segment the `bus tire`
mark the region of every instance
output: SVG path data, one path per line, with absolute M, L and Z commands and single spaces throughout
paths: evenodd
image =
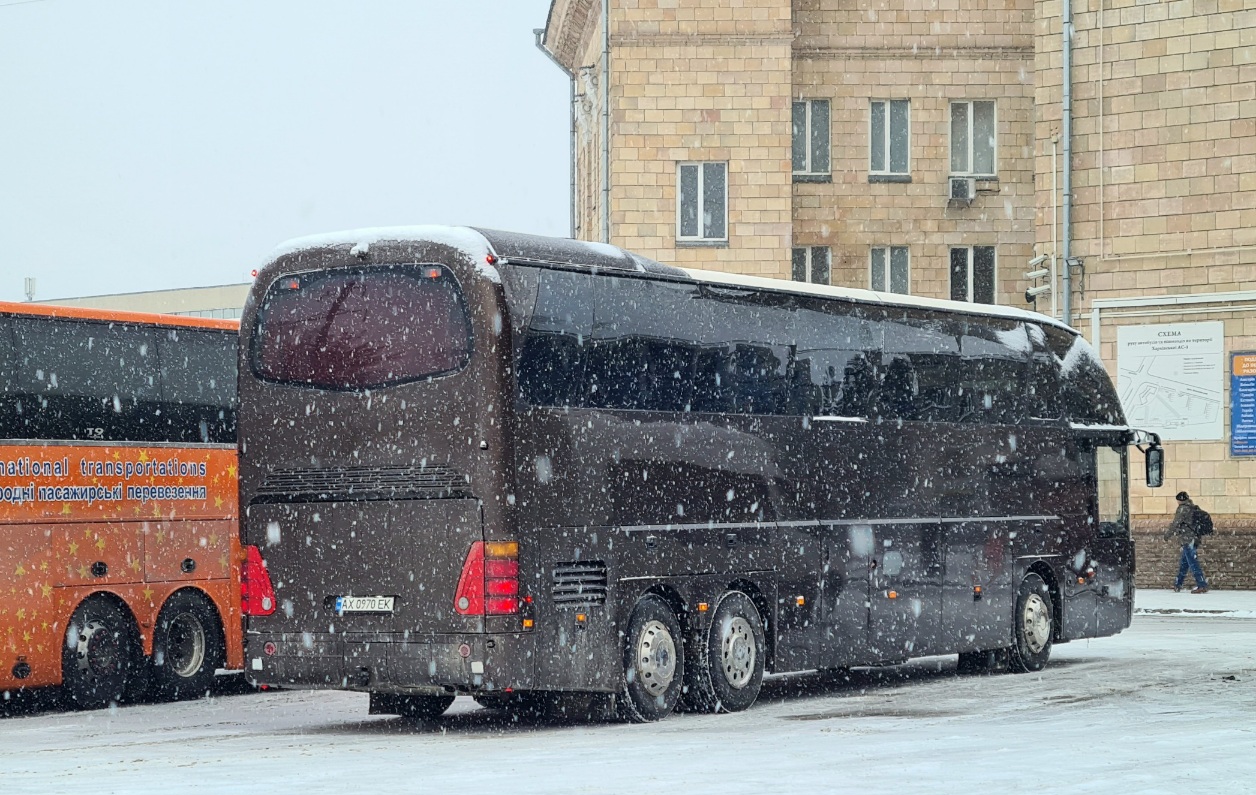
M 68 624 L 62 654 L 62 674 L 63 692 L 69 705 L 83 709 L 98 709 L 124 700 L 133 679 L 138 676 L 142 666 L 140 640 L 132 618 L 111 598 L 98 594 L 87 598 L 76 608 Z
M 684 654 L 681 627 L 670 607 L 659 597 L 648 594 L 636 604 L 629 619 L 624 648 L 624 683 L 620 699 L 620 715 L 630 722 L 640 723 L 661 720 L 674 710 L 680 697 L 684 678 Z
M 163 606 L 159 614 L 154 632 L 153 651 L 150 668 L 150 685 L 152 694 L 160 700 L 171 701 L 204 696 L 211 690 L 217 669 L 225 662 L 225 639 L 216 611 L 208 599 L 196 591 L 184 590 L 172 595 Z
M 1050 592 L 1046 584 L 1038 574 L 1032 572 L 1026 575 L 1019 588 L 1013 620 L 1012 645 L 1009 650 L 1008 663 L 1009 670 L 1015 673 L 1042 671 L 1049 659 L 1054 631 L 1053 607 Z
M 686 679 L 685 709 L 696 712 L 734 712 L 746 709 L 756 700 L 762 685 L 766 641 L 761 617 L 751 598 L 741 591 L 729 591 L 721 597 L 713 613 L 710 626 L 705 639 L 696 651 L 694 669 Z

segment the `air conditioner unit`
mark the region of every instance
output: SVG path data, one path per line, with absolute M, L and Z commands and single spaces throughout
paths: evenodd
M 949 181 L 950 185 L 950 189 L 949 196 L 951 200 L 969 203 L 974 199 L 975 193 L 974 179 L 967 177 L 958 177 L 952 176 Z

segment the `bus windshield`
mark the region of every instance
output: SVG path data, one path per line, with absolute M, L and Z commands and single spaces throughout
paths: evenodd
M 471 350 L 470 324 L 459 286 L 446 269 L 435 265 L 377 267 L 345 272 L 295 275 L 278 280 L 271 287 L 259 311 L 253 350 L 253 369 L 264 380 L 335 390 L 358 390 L 414 381 L 457 371 L 468 362 Z

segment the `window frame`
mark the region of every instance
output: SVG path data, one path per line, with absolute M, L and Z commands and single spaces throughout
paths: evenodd
M 703 161 L 686 160 L 677 162 L 676 175 L 676 187 L 675 230 L 677 243 L 693 245 L 709 245 L 718 246 L 727 245 L 729 240 L 729 162 L 725 160 Z M 703 220 L 705 197 L 705 165 L 718 165 L 723 167 L 724 174 L 723 197 L 723 222 L 724 233 L 723 237 L 705 237 L 705 224 Z M 684 167 L 696 167 L 698 176 L 697 191 L 697 215 L 700 232 L 699 236 L 683 236 L 682 231 L 682 211 L 684 204 L 682 174 Z
M 868 128 L 868 175 L 873 178 L 882 178 L 899 179 L 910 178 L 912 162 L 910 137 L 911 133 L 911 100 L 906 98 L 870 98 L 869 103 Z M 903 171 L 893 171 L 892 166 L 891 141 L 893 137 L 892 127 L 893 121 L 892 107 L 895 102 L 906 103 L 906 135 L 907 139 L 906 164 Z M 886 108 L 884 141 L 881 141 L 884 170 L 873 169 L 873 157 L 874 145 L 872 129 L 874 108 L 876 104 L 884 104 Z
M 963 250 L 967 252 L 966 274 L 966 297 L 962 299 L 951 298 L 951 300 L 962 300 L 967 303 L 980 303 L 974 300 L 974 285 L 975 251 L 980 248 L 987 248 L 991 250 L 992 258 L 992 267 L 991 278 L 992 292 L 990 305 L 994 306 L 998 305 L 998 262 L 997 245 L 971 245 L 967 246 L 948 246 L 948 260 L 947 264 L 948 286 L 947 297 L 953 296 L 953 270 L 951 266 L 951 252 L 958 250 Z
M 894 294 L 911 295 L 911 259 L 910 246 L 886 245 L 875 245 L 869 247 L 869 267 L 868 271 L 869 277 L 868 281 L 869 289 L 878 291 L 874 284 L 874 252 L 878 250 L 885 252 L 883 282 L 886 285 L 884 289 L 879 291 Z M 893 282 L 892 275 L 892 259 L 894 250 L 903 250 L 906 254 L 907 259 L 906 268 L 906 293 L 895 293 L 891 286 Z
M 998 112 L 997 101 L 993 99 L 974 99 L 972 100 L 952 100 L 949 105 L 948 122 L 948 164 L 950 175 L 969 177 L 976 179 L 996 179 L 998 175 Z M 974 128 L 975 122 L 974 105 L 985 102 L 992 106 L 992 124 L 994 131 L 994 139 L 991 146 L 991 158 L 992 170 L 988 172 L 980 172 L 973 170 L 975 159 L 975 139 Z M 965 169 L 960 170 L 953 166 L 955 142 L 954 137 L 954 118 L 955 108 L 960 105 L 967 106 L 967 134 L 968 144 L 965 156 Z
M 829 98 L 816 98 L 804 99 L 800 98 L 793 101 L 791 108 L 791 169 L 793 177 L 802 181 L 819 178 L 831 178 L 832 170 L 832 104 Z M 813 133 L 813 107 L 818 103 L 822 103 L 828 107 L 828 124 L 825 132 L 824 145 L 827 150 L 828 169 L 818 170 L 814 167 L 815 156 L 812 148 Z M 793 109 L 800 105 L 804 106 L 804 117 L 802 135 L 802 141 L 805 149 L 804 156 L 805 165 L 803 170 L 793 169 L 793 157 L 797 141 L 794 140 L 792 115 Z
M 824 245 L 816 245 L 814 246 L 794 246 L 791 250 L 791 281 L 798 283 L 832 285 L 832 251 L 830 246 Z M 825 254 L 828 280 L 824 282 L 818 282 L 813 279 L 814 269 L 814 255 L 817 250 L 823 250 Z M 793 269 L 793 254 L 799 251 L 804 251 L 804 269 L 805 281 L 800 281 L 794 278 Z

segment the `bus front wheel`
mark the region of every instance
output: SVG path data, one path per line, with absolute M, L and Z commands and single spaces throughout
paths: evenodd
M 110 598 L 97 595 L 84 600 L 73 613 L 68 626 L 62 653 L 63 691 L 71 704 L 83 709 L 98 709 L 123 700 L 132 681 L 140 674 L 140 648 L 138 634 L 130 617 Z
M 151 684 L 153 692 L 160 699 L 169 701 L 203 696 L 211 689 L 217 668 L 225 661 L 225 642 L 216 612 L 211 603 L 197 592 L 184 590 L 174 594 L 162 608 L 157 620 L 151 668 Z
M 1054 615 L 1051 594 L 1046 584 L 1038 574 L 1030 572 L 1022 581 L 1017 596 L 1012 637 L 1013 642 L 1009 652 L 1009 669 L 1016 673 L 1041 671 L 1045 666 L 1050 656 L 1054 631 Z
M 622 714 L 629 721 L 639 723 L 660 720 L 673 711 L 681 694 L 684 671 L 683 645 L 680 625 L 670 607 L 658 596 L 646 596 L 637 603 L 629 619 L 624 652 L 625 681 L 621 697 Z
M 761 688 L 764 666 L 765 633 L 759 612 L 750 597 L 739 591 L 729 591 L 722 596 L 713 614 L 705 642 L 696 650 L 695 663 L 687 678 L 685 698 L 685 707 L 694 712 L 734 712 L 744 710 L 754 703 Z

